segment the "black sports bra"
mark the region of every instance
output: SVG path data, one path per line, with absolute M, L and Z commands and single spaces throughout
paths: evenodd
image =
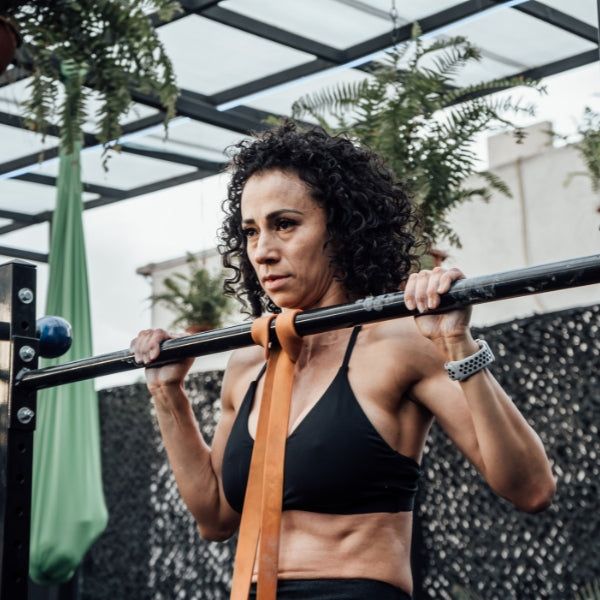
M 299 510 L 330 514 L 352 514 L 409 511 L 413 509 L 420 471 L 418 462 L 397 452 L 382 438 L 367 417 L 356 399 L 347 378 L 348 364 L 360 327 L 356 327 L 353 332 L 342 364 L 331 384 L 317 403 L 287 438 L 284 473 L 283 510 Z M 258 381 L 265 368 L 251 384 L 241 404 L 226 446 L 222 472 L 224 491 L 229 504 L 241 514 L 254 442 L 248 431 L 248 420 Z

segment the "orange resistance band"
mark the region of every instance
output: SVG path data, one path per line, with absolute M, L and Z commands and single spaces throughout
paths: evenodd
M 295 332 L 294 319 L 299 310 L 290 310 L 277 315 L 275 323 L 278 343 L 269 344 L 269 329 L 271 321 L 275 316 L 262 317 L 252 324 L 252 339 L 265 348 L 265 355 L 268 360 L 257 427 L 240 527 L 230 600 L 248 600 L 255 560 L 258 567 L 257 600 L 276 600 L 279 543 L 283 489 L 283 469 L 293 383 L 294 366 L 302 345 L 302 338 Z M 274 392 L 278 398 L 273 401 Z

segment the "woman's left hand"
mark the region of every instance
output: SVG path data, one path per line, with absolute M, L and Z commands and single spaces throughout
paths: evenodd
M 409 310 L 418 310 L 421 314 L 415 317 L 417 325 L 422 335 L 434 341 L 441 338 L 448 339 L 454 339 L 463 337 L 467 334 L 472 310 L 470 306 L 444 313 L 428 315 L 427 311 L 435 309 L 439 306 L 441 296 L 448 291 L 454 281 L 465 278 L 464 274 L 457 268 L 445 269 L 436 266 L 433 270 L 423 270 L 410 275 L 404 291 L 404 301 Z

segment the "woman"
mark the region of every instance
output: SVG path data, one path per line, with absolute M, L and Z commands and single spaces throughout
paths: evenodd
M 496 492 L 524 511 L 537 512 L 549 506 L 556 486 L 540 440 L 487 369 L 492 353 L 471 337 L 469 307 L 441 315 L 427 314 L 462 273 L 457 269 L 412 272 L 415 221 L 408 201 L 376 156 L 343 138 L 331 137 L 318 128 L 302 132 L 289 124 L 238 145 L 233 161 L 221 239 L 225 265 L 235 270 L 225 289 L 239 294 L 256 318 L 265 310 L 312 309 L 344 303 L 361 297 L 395 291 L 403 284 L 407 308 L 419 310 L 419 316 L 306 336 L 295 368 L 286 453 L 283 507 L 280 543 L 278 598 L 405 599 L 413 592 L 410 565 L 412 510 L 424 445 L 434 417 Z M 224 375 L 221 418 L 211 448 L 202 438 L 184 390 L 184 379 L 193 360 L 147 370 L 147 384 L 156 404 L 159 423 L 176 482 L 204 538 L 223 541 L 238 529 L 262 393 L 264 350 L 258 346 L 234 351 Z M 131 345 L 137 361 L 149 365 L 158 357 L 160 343 L 170 336 L 160 329 L 141 332 Z

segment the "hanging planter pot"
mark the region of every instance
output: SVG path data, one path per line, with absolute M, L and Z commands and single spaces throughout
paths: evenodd
M 20 36 L 16 28 L 7 18 L 0 15 L 0 76 L 12 61 L 14 57 L 17 48 L 21 42 Z

